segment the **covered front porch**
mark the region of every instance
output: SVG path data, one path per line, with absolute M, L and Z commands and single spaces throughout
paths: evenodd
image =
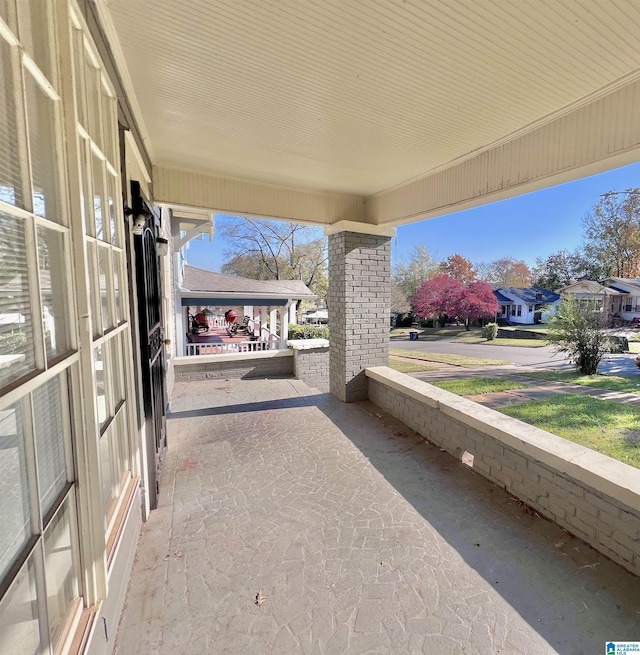
M 529 653 L 534 654 L 600 652 L 606 641 L 637 638 L 640 579 L 576 539 L 402 424 L 368 401 L 346 404 L 295 379 L 178 381 L 168 422 L 169 447 L 159 505 L 143 528 L 114 652 L 172 654 L 180 652 L 243 653 Z

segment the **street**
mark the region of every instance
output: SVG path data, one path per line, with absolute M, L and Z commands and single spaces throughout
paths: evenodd
M 492 346 L 481 344 L 469 344 L 459 343 L 449 339 L 444 339 L 435 341 L 390 340 L 390 349 L 412 350 L 502 360 L 510 362 L 518 366 L 529 366 L 539 368 L 572 368 L 565 355 L 556 351 L 550 346 L 545 346 L 538 348 L 510 346 Z M 640 372 L 635 365 L 635 354 L 613 354 L 605 356 L 599 367 L 599 372 L 618 375 L 635 376 L 640 376 Z

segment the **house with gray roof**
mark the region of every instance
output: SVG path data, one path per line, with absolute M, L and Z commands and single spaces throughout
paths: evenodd
M 523 288 L 507 287 L 497 287 L 493 292 L 500 304 L 501 310 L 496 317 L 509 323 L 522 324 L 535 324 L 544 322 L 548 316 L 550 307 L 557 306 L 560 301 L 560 294 L 544 289 L 536 287 Z
M 591 300 L 597 303 L 608 316 L 612 324 L 621 323 L 637 323 L 640 319 L 640 279 L 609 277 L 600 282 L 589 280 L 580 280 L 559 290 L 563 296 L 571 295 L 584 300 Z

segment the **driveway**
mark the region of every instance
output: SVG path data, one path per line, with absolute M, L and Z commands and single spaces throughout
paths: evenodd
M 572 368 L 565 355 L 556 351 L 550 345 L 537 348 L 510 346 L 492 346 L 480 344 L 471 344 L 459 343 L 454 340 L 445 339 L 437 341 L 390 340 L 390 349 L 410 350 L 503 360 L 519 366 L 542 368 Z M 634 363 L 635 355 L 631 354 L 606 355 L 600 366 L 600 372 L 619 375 L 636 376 L 640 373 Z

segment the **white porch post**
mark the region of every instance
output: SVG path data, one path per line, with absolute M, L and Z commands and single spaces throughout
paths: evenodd
M 269 329 L 272 334 L 277 334 L 277 327 L 278 311 L 277 307 L 273 308 L 270 308 L 269 319 Z
M 289 308 L 288 304 L 281 308 L 280 314 L 281 320 L 281 348 L 284 349 L 287 347 L 288 333 L 288 326 Z
M 264 327 L 268 327 L 268 307 L 264 305 L 260 307 L 260 333 L 259 335 L 262 340 L 262 332 Z
M 252 320 L 254 317 L 254 310 L 253 306 L 244 306 L 243 311 L 243 315 L 245 316 L 249 316 Z
M 289 307 L 289 321 L 287 321 L 291 324 L 297 324 L 297 319 L 296 304 L 297 304 L 295 300 L 291 300 L 290 303 L 291 303 Z

